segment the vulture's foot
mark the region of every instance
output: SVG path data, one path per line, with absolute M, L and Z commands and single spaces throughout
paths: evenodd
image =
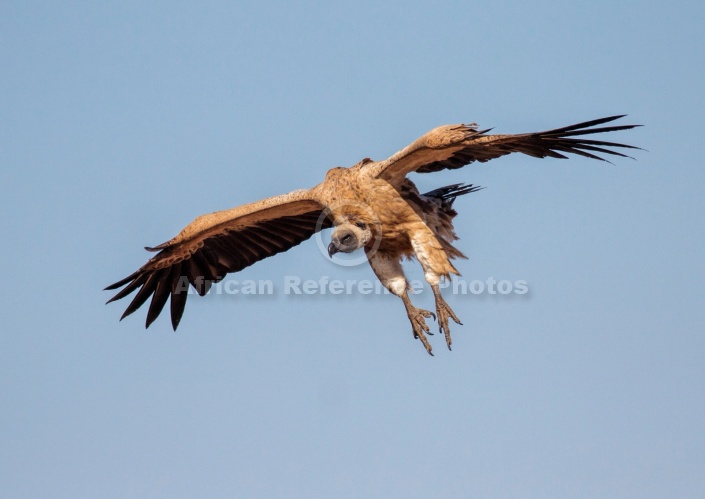
M 424 319 L 433 317 L 435 321 L 436 316 L 432 312 L 422 309 L 417 308 L 413 306 L 407 309 L 407 313 L 412 326 L 414 337 L 420 340 L 429 354 L 433 356 L 432 348 L 425 334 L 433 335 Z
M 437 287 L 433 287 L 436 305 L 436 309 L 438 318 L 439 331 L 445 335 L 446 342 L 449 350 L 452 350 L 451 346 L 452 342 L 448 321 L 449 317 L 453 319 L 455 323 L 462 325 L 462 323 L 441 295 L 440 291 Z
M 427 339 L 426 334 L 432 335 L 425 319 L 433 317 L 434 321 L 436 318 L 435 314 L 429 311 L 415 307 L 411 302 L 406 292 L 405 292 L 400 296 L 404 304 L 409 319 L 411 323 L 414 337 L 420 340 L 429 354 L 433 356 L 432 348 Z

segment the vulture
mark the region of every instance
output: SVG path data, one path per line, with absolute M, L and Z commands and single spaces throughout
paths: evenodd
M 617 149 L 640 149 L 634 146 L 590 138 L 594 135 L 630 129 L 640 125 L 619 125 L 610 123 L 626 115 L 617 115 L 541 132 L 516 134 L 490 134 L 490 129 L 481 130 L 476 123 L 440 126 L 430 131 L 385 160 L 376 161 L 366 158 L 351 167 L 336 167 L 329 170 L 321 183 L 315 186 L 198 217 L 171 240 L 146 250 L 157 253 L 136 272 L 104 289 L 115 290 L 122 287 L 107 303 L 121 299 L 137 291 L 120 320 L 133 313 L 151 298 L 146 316 L 146 328 L 156 319 L 170 300 L 171 327 L 176 330 L 184 311 L 190 284 L 201 297 L 206 294 L 212 284 L 259 261 L 294 247 L 323 229 L 333 228 L 328 249 L 329 256 L 363 250 L 372 270 L 383 286 L 402 300 L 415 339 L 419 339 L 428 353 L 433 355 L 427 335 L 432 334 L 426 320 L 433 317 L 450 350 L 452 343 L 448 319 L 463 324 L 440 293 L 440 281 L 459 274 L 451 260 L 466 257 L 453 245 L 457 239 L 452 222 L 457 213 L 453 207 L 455 197 L 479 190 L 475 185 L 454 184 L 421 194 L 408 176 L 412 172 L 423 174 L 458 168 L 476 162 L 485 162 L 515 152 L 538 158 L 566 158 L 568 153 L 607 162 L 603 155 L 630 157 Z M 410 287 L 401 265 L 403 258 L 417 259 L 435 298 L 435 312 L 413 306 L 408 294 Z

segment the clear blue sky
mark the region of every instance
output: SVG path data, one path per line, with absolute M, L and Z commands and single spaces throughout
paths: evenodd
M 336 7 L 327 2 L 13 2 L 0 5 L 0 190 L 3 269 L 0 362 L 0 497 L 137 497 L 701 497 L 705 488 L 705 216 L 702 123 L 705 112 L 705 8 L 703 2 L 358 2 Z M 125 301 L 105 306 L 103 287 L 137 269 L 149 255 L 141 247 L 168 240 L 195 216 L 318 183 L 330 166 L 350 166 L 366 156 L 382 160 L 436 125 L 473 121 L 502 132 L 536 131 L 621 112 L 645 127 L 613 137 L 648 149 L 613 165 L 577 158 L 565 161 L 514 156 L 452 172 L 413 177 L 422 189 L 466 181 L 488 187 L 457 201 L 459 246 L 470 258 L 457 264 L 466 280 L 526 280 L 527 295 L 446 295 L 465 325 L 453 327 L 454 352 L 448 352 L 437 334 L 433 359 L 413 340 L 402 304 L 392 296 L 238 296 L 226 294 L 190 299 L 177 334 L 164 316 L 145 332 L 145 309 L 118 323 Z M 237 279 L 268 279 L 279 285 L 287 274 L 309 279 L 372 279 L 369 268 L 334 266 L 312 241 L 244 271 Z M 429 289 L 414 298 L 420 306 L 432 307 Z M 421 279 L 415 264 L 408 264 L 410 278 Z

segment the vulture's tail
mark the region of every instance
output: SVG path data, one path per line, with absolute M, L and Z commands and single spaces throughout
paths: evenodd
M 459 183 L 442 187 L 428 192 L 422 195 L 428 197 L 435 198 L 452 203 L 456 197 L 483 189 L 483 187 L 477 186 L 470 184 L 465 184 Z

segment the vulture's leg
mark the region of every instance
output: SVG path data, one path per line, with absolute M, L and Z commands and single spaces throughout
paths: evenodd
M 368 257 L 371 267 L 382 284 L 391 292 L 397 296 L 400 297 L 406 309 L 407 315 L 411 324 L 414 337 L 420 340 L 429 354 L 433 355 L 431 346 L 428 341 L 426 334 L 432 334 L 425 320 L 426 318 L 435 317 L 433 313 L 416 307 L 412 304 L 407 291 L 408 285 L 399 258 L 390 258 L 379 252 L 378 252 L 373 255 Z
M 448 323 L 449 316 L 458 324 L 462 325 L 462 323 L 444 299 L 441 294 L 438 284 L 436 284 L 431 286 L 435 298 L 436 310 L 438 317 L 439 330 L 444 333 L 448 349 L 451 350 L 452 340 L 450 334 L 450 329 Z
M 448 322 L 450 316 L 456 323 L 462 324 L 456 315 L 443 298 L 439 286 L 441 276 L 448 276 L 452 273 L 458 274 L 436 237 L 428 230 L 419 229 L 411 238 L 411 243 L 415 254 L 424 271 L 424 277 L 431 287 L 434 293 L 439 329 L 445 336 L 447 345 L 450 351 L 452 342 Z

